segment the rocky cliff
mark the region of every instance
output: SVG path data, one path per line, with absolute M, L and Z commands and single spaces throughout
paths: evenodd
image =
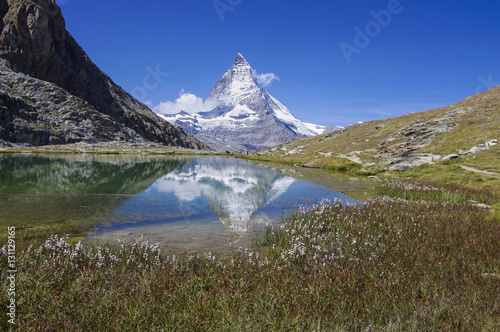
M 93 63 L 67 30 L 60 9 L 53 0 L 0 0 L 0 100 L 0 139 L 11 142 L 38 145 L 71 143 L 83 141 L 88 142 L 123 141 L 128 142 L 150 142 L 187 148 L 205 148 L 195 138 L 161 119 L 146 106 L 139 102 L 117 85 Z

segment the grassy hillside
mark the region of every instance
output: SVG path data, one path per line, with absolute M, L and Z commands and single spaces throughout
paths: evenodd
M 296 162 L 312 166 L 327 166 L 334 163 L 335 159 L 342 158 L 368 165 L 375 163 L 379 165 L 392 158 L 415 154 L 429 153 L 443 156 L 463 150 L 468 150 L 475 146 L 500 137 L 500 86 L 468 98 L 454 105 L 429 111 L 404 115 L 393 118 L 368 122 L 351 126 L 346 129 L 318 136 L 297 140 L 259 152 L 263 156 L 268 156 L 277 161 L 292 163 Z M 500 156 L 498 146 L 489 151 L 477 154 L 473 160 L 462 159 L 465 165 L 478 166 L 493 171 L 500 171 Z

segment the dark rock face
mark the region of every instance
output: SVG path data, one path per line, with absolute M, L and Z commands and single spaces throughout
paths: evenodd
M 187 148 L 206 148 L 194 138 L 155 115 L 149 108 L 136 100 L 116 84 L 91 61 L 83 50 L 65 28 L 65 23 L 60 10 L 54 0 L 0 0 L 0 53 L 0 139 L 18 143 L 29 143 L 35 145 L 71 143 L 81 141 L 95 142 L 114 140 L 133 142 L 151 142 Z

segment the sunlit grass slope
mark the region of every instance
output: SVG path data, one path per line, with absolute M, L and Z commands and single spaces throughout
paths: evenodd
M 387 156 L 386 152 L 395 152 L 410 148 L 407 154 L 418 153 L 430 153 L 443 156 L 465 150 L 493 139 L 500 139 L 500 86 L 468 98 L 454 105 L 424 112 L 408 114 L 388 119 L 367 122 L 350 126 L 345 129 L 318 136 L 296 140 L 261 152 L 262 157 L 270 160 L 291 163 L 309 164 L 319 166 L 328 165 L 338 158 L 357 156 L 361 162 L 366 164 L 383 162 Z M 500 171 L 500 150 L 498 146 L 480 154 L 473 159 L 464 160 L 464 164 L 492 170 Z M 437 128 L 434 133 L 429 133 L 433 128 Z M 425 144 L 429 137 L 430 144 Z M 412 146 L 417 149 L 411 151 Z

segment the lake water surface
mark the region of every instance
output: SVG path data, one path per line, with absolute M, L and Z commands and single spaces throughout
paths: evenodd
M 298 205 L 311 205 L 325 199 L 333 200 L 337 198 L 347 202 L 356 202 L 349 194 L 354 194 L 358 197 L 371 189 L 372 183 L 355 179 L 333 177 L 320 170 L 309 170 L 270 164 L 256 164 L 249 161 L 224 157 L 212 157 L 178 156 L 174 157 L 133 155 L 119 156 L 111 155 L 47 155 L 18 154 L 14 155 L 0 155 L 0 227 L 16 226 L 19 239 L 25 242 L 41 240 L 52 234 L 66 234 L 75 239 L 87 241 L 115 241 L 119 239 L 131 241 L 143 236 L 153 242 L 160 242 L 170 253 L 185 254 L 210 251 L 224 253 L 234 248 L 251 247 L 256 232 L 268 224 L 281 222 L 281 217 Z

